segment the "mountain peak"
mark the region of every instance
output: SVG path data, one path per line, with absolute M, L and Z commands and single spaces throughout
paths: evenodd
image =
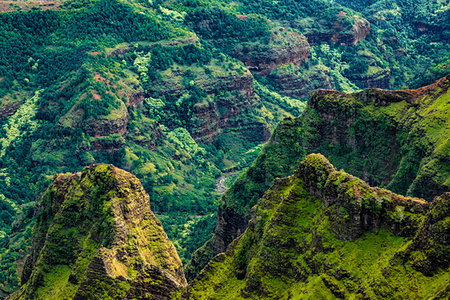
M 302 162 L 294 174 L 284 178 L 278 178 L 253 207 L 251 219 L 245 232 L 229 244 L 227 251 L 218 255 L 203 269 L 187 291 L 185 297 L 191 299 L 251 298 L 266 299 L 303 298 L 348 298 L 359 297 L 373 299 L 390 297 L 397 298 L 420 298 L 431 295 L 439 298 L 446 293 L 445 279 L 448 274 L 448 227 L 448 193 L 436 198 L 431 204 L 422 199 L 402 196 L 381 188 L 371 187 L 362 180 L 343 171 L 337 171 L 322 154 L 310 154 Z M 427 241 L 433 245 L 430 249 Z
M 133 175 L 112 165 L 95 164 L 85 168 L 80 173 L 56 175 L 53 182 L 44 194 L 38 211 L 31 253 L 25 264 L 22 280 L 25 284 L 19 291 L 12 295 L 10 299 L 21 299 L 29 296 L 46 298 L 47 297 L 85 299 L 94 294 L 107 298 L 143 298 L 157 295 L 168 297 L 170 293 L 177 291 L 186 285 L 181 261 L 164 231 L 160 222 L 150 210 L 148 194 L 144 190 L 139 180 Z

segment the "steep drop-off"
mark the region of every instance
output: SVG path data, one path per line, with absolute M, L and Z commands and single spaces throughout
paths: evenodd
M 324 154 L 337 168 L 346 170 L 373 185 L 386 187 L 396 193 L 424 198 L 428 201 L 449 190 L 449 151 L 450 121 L 448 117 L 450 112 L 449 97 L 450 75 L 431 85 L 417 90 L 386 91 L 377 89 L 371 89 L 352 94 L 328 90 L 318 90 L 312 94 L 305 111 L 299 118 L 283 120 L 252 166 L 231 187 L 223 196 L 218 208 L 218 222 L 213 239 L 205 248 L 199 250 L 195 257 L 223 252 L 230 243 L 246 230 L 251 208 L 273 182 L 276 177 L 283 177 L 292 173 L 295 167 L 308 153 L 319 152 Z M 188 269 L 201 270 L 201 264 L 194 259 Z
M 371 187 L 361 180 L 342 171 L 337 171 L 321 154 L 311 154 L 303 160 L 294 175 L 276 181 L 252 209 L 251 219 L 245 233 L 230 244 L 226 253 L 219 254 L 212 260 L 194 281 L 184 297 L 192 299 L 237 299 L 241 298 L 262 299 L 307 298 L 353 298 L 375 299 L 386 298 L 439 298 L 447 296 L 450 277 L 449 266 L 450 243 L 448 237 L 450 232 L 449 193 L 436 197 L 431 204 L 422 199 L 399 196 L 385 189 Z
M 38 210 L 34 229 L 31 253 L 26 261 L 22 276 L 23 286 L 8 299 L 119 299 L 152 298 L 165 299 L 178 292 L 186 285 L 182 264 L 173 245 L 167 237 L 160 222 L 150 210 L 149 198 L 138 179 L 129 173 L 110 165 L 99 164 L 84 168 L 81 173 L 57 175 L 43 196 Z

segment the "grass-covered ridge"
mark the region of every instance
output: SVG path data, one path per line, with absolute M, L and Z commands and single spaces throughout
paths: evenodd
M 426 236 L 433 240 L 440 255 L 448 255 L 450 248 L 446 241 L 438 238 L 448 230 L 448 213 L 438 213 L 442 210 L 447 211 L 449 204 L 448 194 L 436 199 L 431 206 L 421 199 L 403 197 L 382 189 L 370 187 L 361 180 L 342 171 L 338 171 L 321 155 L 311 154 L 303 161 L 294 175 L 276 181 L 253 208 L 251 221 L 245 233 L 231 244 L 226 252 L 215 257 L 199 275 L 186 295 L 194 299 L 251 298 L 265 299 L 282 298 L 339 298 L 368 297 L 372 298 L 395 297 L 416 298 L 439 297 L 445 294 L 449 278 L 448 263 L 445 259 L 424 273 L 415 257 L 436 257 L 436 253 L 426 252 L 428 248 L 419 242 Z M 434 234 L 428 230 L 434 226 L 442 231 Z M 415 249 L 419 252 L 415 254 L 410 249 Z
M 354 1 L 283 1 L 161 0 L 147 1 L 125 0 L 50 0 L 43 2 L 29 1 L 4 1 L 0 3 L 0 180 L 0 298 L 18 288 L 24 255 L 29 252 L 33 205 L 57 173 L 80 171 L 84 166 L 94 163 L 111 163 L 137 175 L 152 199 L 152 208 L 163 222 L 183 261 L 188 261 L 193 251 L 211 236 L 220 195 L 215 191 L 215 179 L 228 171 L 238 171 L 249 166 L 278 122 L 285 117 L 296 117 L 302 112 L 309 92 L 317 88 L 333 88 L 349 92 L 366 87 L 418 87 L 448 73 L 448 28 L 444 2 L 410 1 L 378 1 L 360 14 L 348 8 Z M 250 206 L 240 209 L 248 215 L 251 206 L 272 181 L 271 175 L 248 194 Z M 427 164 L 427 170 L 434 170 L 439 158 Z M 417 188 L 427 181 L 427 176 L 422 176 Z M 240 219 L 241 229 L 248 223 Z M 19 136 L 16 124 L 21 128 Z
M 415 90 L 406 90 L 392 91 L 372 89 L 352 94 L 329 90 L 319 90 L 313 93 L 305 111 L 300 117 L 286 119 L 281 122 L 250 168 L 240 176 L 224 195 L 219 203 L 218 222 L 213 240 L 208 243 L 208 248 L 200 249 L 210 256 L 225 251 L 227 245 L 242 233 L 247 226 L 252 207 L 277 177 L 284 177 L 293 173 L 296 167 L 307 154 L 317 152 L 323 153 L 335 166 L 363 179 L 371 185 L 385 187 L 399 194 L 424 198 L 429 201 L 434 197 L 449 190 L 449 150 L 448 139 L 450 126 L 448 116 L 450 107 L 448 100 L 450 82 L 448 75 L 432 85 Z
M 26 260 L 22 277 L 23 286 L 10 298 L 17 299 L 37 298 L 44 299 L 62 299 L 98 297 L 109 299 L 140 296 L 149 297 L 153 294 L 174 292 L 186 284 L 181 262 L 172 243 L 168 239 L 159 220 L 154 216 L 149 207 L 149 198 L 138 179 L 129 173 L 109 165 L 94 165 L 83 169 L 82 173 L 57 175 L 40 202 L 35 226 L 33 230 L 33 242 L 30 256 Z M 150 284 L 137 291 L 136 286 L 148 281 L 158 281 L 162 284 Z

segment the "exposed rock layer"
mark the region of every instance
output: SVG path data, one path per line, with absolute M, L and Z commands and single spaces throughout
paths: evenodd
M 360 297 L 368 299 L 382 298 L 390 295 L 396 297 L 439 297 L 447 292 L 449 241 L 449 199 L 448 194 L 436 198 L 431 205 L 422 199 L 401 196 L 380 188 L 372 188 L 363 181 L 335 168 L 321 154 L 310 154 L 303 160 L 294 175 L 276 181 L 260 199 L 252 211 L 252 216 L 245 233 L 232 242 L 225 253 L 218 254 L 196 278 L 184 296 L 189 299 L 230 297 L 235 299 L 248 298 L 268 299 L 292 297 L 307 298 L 345 298 Z M 432 243 L 432 250 L 427 244 L 426 239 Z M 408 238 L 414 238 L 411 245 Z
M 139 298 L 168 299 L 172 293 L 181 290 L 186 284 L 181 261 L 158 220 L 149 208 L 149 199 L 138 179 L 129 173 L 109 165 L 94 165 L 85 168 L 82 173 L 57 175 L 43 197 L 38 212 L 31 253 L 25 265 L 22 278 L 23 287 L 9 298 L 14 299 L 25 299 L 31 297 L 45 297 L 53 293 L 52 297 L 80 299 L 85 299 L 94 297 L 130 299 Z M 58 285 L 59 290 L 52 290 Z
M 262 46 L 260 45 L 254 50 L 255 45 L 244 43 L 237 48 L 233 56 L 243 62 L 249 69 L 258 74 L 267 75 L 273 70 L 282 65 L 293 63 L 299 64 L 303 61 L 307 60 L 310 54 L 310 45 L 305 37 L 294 32 L 288 32 L 283 29 L 279 31 L 277 30 L 271 34 L 271 40 L 269 44 Z
M 448 88 L 450 84 L 450 77 L 447 76 L 433 84 L 416 90 L 389 91 L 377 89 L 372 89 L 352 94 L 328 90 L 319 90 L 314 92 L 303 115 L 295 119 L 287 119 L 281 123 L 253 165 L 224 195 L 219 205 L 217 225 L 212 249 L 202 249 L 207 254 L 224 252 L 227 246 L 244 231 L 250 218 L 251 208 L 276 177 L 287 176 L 307 153 L 318 152 L 324 153 L 337 168 L 342 168 L 358 176 L 371 185 L 383 185 L 397 193 L 424 198 L 428 201 L 449 190 L 447 179 L 449 175 L 448 147 L 449 121 Z

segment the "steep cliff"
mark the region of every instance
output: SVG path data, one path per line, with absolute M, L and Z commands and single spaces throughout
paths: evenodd
M 335 85 L 332 78 L 331 78 L 328 70 L 323 66 L 318 65 L 309 69 L 298 72 L 293 72 L 287 68 L 279 68 L 270 74 L 269 78 L 273 81 L 278 89 L 285 95 L 300 98 L 304 98 L 309 97 L 309 95 L 313 90 L 321 88 L 324 89 L 334 89 Z
M 276 27 L 272 31 L 270 37 L 270 42 L 266 45 L 247 43 L 243 43 L 238 45 L 232 54 L 236 58 L 243 62 L 247 68 L 258 74 L 267 75 L 273 70 L 282 65 L 286 65 L 291 63 L 300 64 L 304 61 L 307 60 L 310 54 L 310 47 L 308 41 L 304 36 L 292 31 L 288 31 L 284 28 Z
M 31 253 L 26 261 L 22 276 L 23 286 L 8 299 L 27 299 L 31 298 L 48 299 L 91 299 L 95 298 L 112 299 L 124 299 L 143 298 L 166 299 L 173 293 L 179 292 L 186 284 L 181 262 L 174 247 L 167 237 L 160 222 L 150 210 L 149 198 L 138 179 L 129 173 L 109 165 L 93 165 L 83 169 L 82 173 L 57 175 L 43 196 L 38 211 L 34 229 Z
M 305 34 L 307 38 L 309 43 L 313 45 L 323 43 L 337 43 L 345 45 L 356 45 L 360 40 L 364 40 L 370 33 L 370 23 L 366 20 L 362 18 L 358 17 L 354 17 L 349 20 L 345 12 L 341 10 L 337 15 L 335 20 L 333 24 L 327 28 L 319 31 L 318 30 L 314 30 Z
M 359 74 L 355 76 L 351 77 L 352 82 L 353 82 L 359 87 L 364 89 L 369 88 L 377 88 L 386 89 L 390 88 L 390 71 L 386 69 L 379 69 L 377 70 L 371 74 Z
M 249 170 L 240 177 L 222 197 L 218 211 L 218 221 L 213 240 L 209 247 L 199 250 L 207 254 L 224 252 L 227 246 L 237 237 L 244 232 L 250 217 L 251 208 L 276 178 L 286 176 L 292 173 L 296 165 L 309 153 L 320 152 L 327 156 L 334 165 L 356 175 L 372 185 L 386 187 L 399 194 L 424 198 L 428 201 L 450 189 L 448 180 L 450 172 L 449 165 L 449 97 L 450 75 L 431 85 L 415 90 L 388 91 L 376 89 L 372 89 L 352 94 L 328 90 L 318 90 L 312 94 L 305 112 L 297 119 L 287 119 L 280 123 L 271 138 Z M 197 270 L 201 267 L 192 261 Z
M 286 298 L 347 298 L 358 297 L 373 299 L 388 297 L 399 298 L 440 298 L 448 292 L 449 264 L 447 257 L 450 250 L 448 239 L 449 226 L 448 195 L 436 198 L 431 205 L 423 199 L 404 197 L 383 189 L 370 187 L 365 182 L 342 171 L 337 171 L 321 154 L 311 154 L 305 158 L 292 176 L 276 180 L 270 189 L 266 191 L 252 210 L 252 216 L 245 233 L 230 244 L 226 252 L 218 255 L 210 262 L 194 281 L 184 297 L 192 299 L 254 298 L 263 299 Z M 433 241 L 431 247 L 422 241 L 428 238 Z

